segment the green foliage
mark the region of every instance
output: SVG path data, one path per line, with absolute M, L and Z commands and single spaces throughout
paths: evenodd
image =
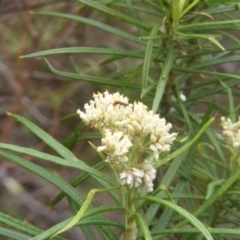
M 163 175 L 152 194 L 140 196 L 136 200 L 137 209 L 132 221 L 136 221 L 138 229 L 138 239 L 173 239 L 175 234 L 181 234 L 181 239 L 240 239 L 240 227 L 239 186 L 240 170 L 231 171 L 229 153 L 223 141 L 219 136 L 219 116 L 230 116 L 233 121 L 237 120 L 239 105 L 239 85 L 240 75 L 234 67 L 239 61 L 240 43 L 237 32 L 240 28 L 240 20 L 236 20 L 240 5 L 236 2 L 223 1 L 219 2 L 212 1 L 186 0 L 140 1 L 136 0 L 116 1 L 103 0 L 99 1 L 75 0 L 79 6 L 78 13 L 74 14 L 42 11 L 32 13 L 35 18 L 51 17 L 54 21 L 65 19 L 106 32 L 107 36 L 118 38 L 121 44 L 103 43 L 99 46 L 68 47 L 46 50 L 26 55 L 20 58 L 45 57 L 47 65 L 52 73 L 78 82 L 83 81 L 105 88 L 110 87 L 116 91 L 128 93 L 135 92 L 137 97 L 156 113 L 160 114 L 173 124 L 175 131 L 179 132 L 177 140 L 172 149 L 172 153 L 163 157 L 155 165 Z M 120 222 L 127 209 L 123 209 L 123 201 L 119 195 L 120 184 L 101 171 L 107 165 L 103 162 L 90 166 L 70 151 L 77 141 L 99 139 L 100 135 L 96 132 L 82 133 L 83 124 L 78 125 L 72 135 L 62 144 L 27 119 L 14 114 L 9 114 L 27 128 L 57 154 L 49 154 L 31 149 L 3 143 L 0 144 L 0 155 L 44 179 L 57 187 L 61 191 L 52 202 L 51 206 L 57 204 L 62 198 L 66 198 L 74 216 L 45 231 L 0 212 L 0 221 L 3 225 L 0 230 L 1 235 L 14 239 L 51 239 L 64 239 L 56 235 L 75 226 L 79 226 L 87 239 L 97 239 L 92 230 L 91 226 L 95 227 L 104 239 L 119 239 L 119 232 L 128 231 Z M 38 159 L 82 171 L 80 175 L 69 183 L 61 177 L 23 158 L 19 154 L 31 156 Z M 95 76 L 84 69 L 78 69 L 78 63 L 74 56 L 88 54 L 103 57 L 97 64 L 103 71 Z M 54 68 L 50 57 L 59 55 L 72 55 L 71 63 L 75 72 Z M 92 189 L 86 197 L 75 188 L 84 184 L 88 178 L 92 178 L 100 185 L 100 189 Z M 114 205 L 93 206 L 92 200 L 99 194 L 104 192 Z M 100 213 L 120 211 L 119 221 L 106 218 Z M 159 185 L 168 189 L 171 198 L 163 191 L 159 191 Z M 90 17 L 81 17 L 82 12 L 90 9 Z M 118 66 L 118 71 L 107 71 L 113 66 Z M 182 100 L 182 94 L 187 98 Z M 121 46 L 128 46 L 124 50 Z M 167 169 L 161 170 L 166 165 Z M 154 157 L 149 155 L 150 160 Z M 174 199 L 174 203 L 169 200 Z

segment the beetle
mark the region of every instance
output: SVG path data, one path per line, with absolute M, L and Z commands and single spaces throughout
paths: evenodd
M 113 106 L 120 105 L 125 107 L 129 105 L 130 104 L 120 101 L 114 101 Z

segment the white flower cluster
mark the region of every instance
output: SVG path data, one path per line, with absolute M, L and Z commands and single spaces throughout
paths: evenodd
M 124 171 L 120 174 L 120 179 L 123 185 L 126 184 L 130 186 L 130 188 L 134 187 L 139 188 L 140 186 L 140 189 L 146 190 L 149 192 L 153 191 L 153 180 L 155 179 L 156 175 L 156 171 L 151 164 L 147 163 L 145 164 L 144 164 L 142 168 L 139 169 L 135 168 L 129 168 Z
M 134 157 L 140 153 L 136 153 L 136 149 L 142 152 L 146 149 L 151 149 L 154 153 L 154 158 L 156 162 L 159 158 L 160 153 L 170 151 L 170 146 L 177 134 L 175 133 L 170 134 L 169 131 L 172 126 L 170 123 L 166 124 L 166 120 L 153 113 L 153 111 L 148 111 L 146 106 L 140 102 L 131 104 L 128 103 L 128 99 L 119 93 L 110 94 L 106 90 L 103 94 L 99 93 L 93 95 L 94 99 L 89 103 L 84 105 L 85 112 L 78 110 L 80 117 L 86 124 L 98 129 L 102 133 L 103 137 L 101 141 L 103 145 L 98 147 L 98 151 L 106 153 L 106 162 L 113 164 L 115 169 L 120 173 L 120 180 L 123 185 L 126 184 L 131 187 L 135 187 L 139 189 L 143 189 L 149 191 L 149 192 L 153 190 L 153 181 L 156 176 L 156 170 L 147 162 L 141 163 L 137 163 Z
M 129 151 L 130 147 L 132 147 L 132 143 L 131 142 L 127 136 L 123 136 L 123 132 L 114 132 L 112 133 L 108 128 L 105 132 L 105 136 L 106 137 L 102 138 L 102 142 L 103 146 L 98 147 L 98 152 L 104 151 L 107 155 L 106 163 L 107 162 L 114 164 L 118 164 L 129 161 L 128 160 L 127 155 Z
M 225 136 L 227 143 L 230 148 L 232 148 L 240 150 L 240 116 L 238 122 L 234 123 L 233 124 L 229 118 L 222 117 L 221 120 L 221 124 L 223 127 L 223 135 Z

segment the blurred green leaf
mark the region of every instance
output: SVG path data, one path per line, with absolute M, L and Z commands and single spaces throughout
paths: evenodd
M 48 134 L 45 132 L 40 128 L 34 124 L 32 122 L 21 116 L 9 113 L 7 114 L 11 116 L 15 119 L 20 122 L 28 129 L 32 132 L 43 141 L 48 145 L 54 149 L 58 154 L 64 158 L 69 161 L 75 161 L 76 163 L 77 159 L 76 158 L 71 151 L 70 151 L 65 147 Z
M 115 27 L 111 27 L 110 25 L 104 24 L 98 21 L 88 18 L 77 16 L 70 14 L 59 13 L 49 12 L 32 12 L 32 14 L 36 15 L 40 15 L 56 17 L 63 18 L 76 21 L 79 22 L 89 25 L 93 26 L 102 30 L 108 32 L 112 34 L 123 38 L 140 44 L 142 45 L 146 44 L 133 35 L 124 31 L 120 30 Z
M 179 39 L 205 39 L 210 41 L 220 48 L 223 51 L 225 51 L 225 48 L 219 43 L 214 35 L 198 34 L 185 34 L 178 32 L 177 31 L 177 35 Z
M 52 67 L 48 61 L 46 61 L 50 70 L 54 73 L 60 76 L 68 78 L 73 79 L 80 81 L 85 81 L 96 84 L 111 86 L 115 87 L 119 87 L 121 88 L 125 86 L 125 82 L 123 81 L 118 81 L 108 78 L 98 77 L 86 75 L 81 75 L 74 73 L 63 72 L 55 69 Z M 139 86 L 135 84 L 129 84 L 128 87 L 129 90 L 132 90 L 138 92 L 140 91 L 140 86 Z
M 174 230 L 170 229 L 162 230 L 158 232 L 152 232 L 152 236 L 161 236 L 161 238 L 163 234 L 171 234 L 174 232 L 175 234 L 179 233 L 179 234 L 183 233 L 182 234 L 196 233 L 195 234 L 199 232 L 200 231 L 196 228 L 174 228 Z M 239 229 L 225 228 L 208 228 L 209 233 L 213 234 L 222 235 L 226 236 L 227 238 L 227 235 L 230 235 L 229 238 L 230 240 L 231 235 L 236 235 L 240 235 L 240 231 Z
M 142 21 L 138 20 L 134 18 L 132 18 L 120 12 L 106 6 L 95 1 L 87 0 L 75 0 L 77 1 L 98 10 L 108 14 L 114 17 L 115 18 L 119 19 L 125 22 L 138 27 L 146 30 L 150 30 L 150 26 Z
M 22 240 L 28 240 L 29 238 L 29 236 L 22 234 L 12 230 L 6 229 L 2 227 L 0 227 L 0 235 L 7 237 L 11 239 Z
M 37 158 L 55 163 L 60 165 L 82 170 L 87 173 L 91 175 L 94 179 L 102 185 L 102 186 L 107 188 L 116 184 L 113 179 L 111 179 L 104 174 L 97 170 L 88 166 L 87 164 L 82 161 L 78 160 L 78 162 L 70 162 L 60 158 L 44 153 L 32 149 L 20 147 L 8 144 L 1 144 L 0 142 L 0 148 L 2 148 L 26 154 Z M 118 195 L 113 192 L 110 193 L 117 203 L 120 203 L 121 201 Z M 29 161 L 29 168 L 25 168 L 31 171 L 31 168 L 36 174 L 37 170 L 34 167 L 38 168 L 37 164 L 32 166 L 30 162 Z M 51 178 L 51 174 L 46 173 L 46 176 L 49 181 Z M 16 162 L 17 160 L 14 159 L 14 155 L 9 155 L 10 158 L 11 156 L 11 160 Z M 21 162 L 19 159 L 17 164 L 21 165 L 20 164 Z M 28 165 L 24 165 L 24 161 L 21 166 L 23 167 Z M 44 173 L 44 168 L 43 170 L 43 175 Z M 62 187 L 60 189 L 63 191 Z M 58 184 L 57 186 L 61 186 Z
M 70 197 L 79 205 L 83 203 L 84 201 L 84 197 L 74 188 L 62 178 L 35 164 L 24 159 L 14 155 L 6 152 L 0 151 L 0 155 L 15 163 L 20 166 L 29 171 L 41 177 L 56 186 Z

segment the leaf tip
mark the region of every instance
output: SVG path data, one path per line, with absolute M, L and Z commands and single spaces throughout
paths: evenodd
M 217 111 L 213 117 L 215 120 L 217 115 L 218 115 L 219 111 Z
M 49 60 L 48 62 L 47 58 L 44 58 L 44 61 L 49 65 L 50 65 Z

